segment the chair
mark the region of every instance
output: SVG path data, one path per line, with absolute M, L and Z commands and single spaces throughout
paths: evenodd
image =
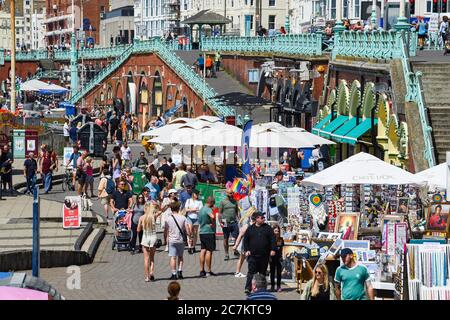
M 314 274 L 313 272 L 313 268 L 311 266 L 309 261 L 303 258 L 300 258 L 294 257 L 295 275 L 296 282 L 297 286 L 297 290 L 296 290 L 300 295 L 302 292 L 302 286 L 303 282 L 306 282 L 312 279 Z

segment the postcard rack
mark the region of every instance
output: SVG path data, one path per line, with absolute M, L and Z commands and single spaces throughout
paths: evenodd
M 407 287 L 403 289 L 408 291 L 409 300 L 450 300 L 450 245 L 434 244 L 407 244 L 406 261 L 406 266 L 404 269 L 407 274 Z

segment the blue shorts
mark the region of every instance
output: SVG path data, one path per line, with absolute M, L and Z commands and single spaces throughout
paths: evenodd
M 238 222 L 236 222 L 228 224 L 228 226 L 223 228 L 223 231 L 224 239 L 229 239 L 230 235 L 234 238 L 237 239 L 237 238 L 239 234 L 239 227 L 237 223 Z
M 186 222 L 189 224 L 195 225 L 199 225 L 198 218 L 193 219 L 188 216 L 186 216 Z

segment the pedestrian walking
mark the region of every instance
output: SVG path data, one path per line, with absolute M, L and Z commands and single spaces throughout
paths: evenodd
M 374 300 L 374 290 L 372 286 L 367 268 L 363 265 L 358 265 L 354 259 L 353 251 L 348 248 L 341 249 L 340 255 L 343 263 L 336 271 L 334 280 L 336 284 L 335 288 L 336 292 L 336 298 L 339 300 L 368 300 L 366 299 Z
M 114 213 L 115 213 L 120 210 L 126 210 L 130 212 L 132 211 L 133 203 L 133 198 L 132 194 L 126 191 L 125 188 L 126 183 L 124 181 L 120 181 L 117 186 L 117 190 L 112 193 L 110 201 L 110 205 L 113 212 Z
M 181 187 L 183 188 L 187 188 L 187 186 L 191 186 L 193 188 L 191 189 L 196 189 L 197 183 L 198 185 L 198 180 L 197 176 L 193 171 L 193 169 L 191 165 L 187 166 L 187 171 L 185 175 L 183 175 L 181 182 Z
M 120 152 L 119 152 L 117 153 L 116 153 L 114 158 L 113 159 L 112 164 L 113 178 L 117 184 L 121 176 L 122 162 L 122 158 Z
M 84 151 L 81 155 L 77 160 L 76 170 L 76 174 L 78 181 L 78 195 L 82 196 L 84 192 L 85 188 L 86 178 L 86 174 L 85 169 L 86 163 L 85 159 L 86 159 L 88 155 L 88 151 Z
M 51 188 L 52 184 L 52 168 L 51 170 L 52 164 L 52 158 L 49 150 L 46 150 L 42 158 L 40 171 L 42 175 L 42 181 L 44 181 L 44 194 L 48 194 Z
M 161 161 L 161 165 L 158 169 L 158 171 L 162 170 L 164 172 L 164 176 L 169 180 L 167 181 L 172 181 L 173 179 L 173 177 L 172 168 L 168 165 L 167 160 L 164 156 Z
M 26 191 L 23 193 L 28 194 L 33 194 L 35 188 L 36 180 L 37 166 L 37 162 L 34 158 L 34 153 L 30 152 L 28 156 L 28 159 L 25 160 L 24 165 L 24 175 L 26 179 L 27 187 Z
M 65 142 L 65 145 L 68 146 L 70 142 L 69 140 L 70 138 L 70 123 L 69 119 L 65 119 L 65 122 L 63 128 L 63 134 Z
M 243 238 L 246 231 L 249 226 L 255 222 L 253 215 L 257 210 L 256 207 L 252 206 L 242 216 L 239 222 L 239 234 L 232 249 L 239 253 L 239 258 L 236 266 L 235 277 L 240 278 L 246 277 L 246 275 L 242 274 L 241 269 L 246 257 L 245 258 L 245 253 L 243 250 Z
M 240 220 L 238 205 L 237 201 L 233 197 L 233 191 L 229 187 L 226 191 L 227 197 L 221 201 L 219 205 L 220 223 L 223 230 L 224 240 L 223 244 L 224 246 L 225 256 L 224 260 L 226 261 L 229 260 L 229 240 L 230 236 L 237 240 L 239 233 L 238 221 Z
M 172 181 L 174 189 L 178 190 L 182 190 L 182 188 L 181 184 L 183 176 L 186 174 L 186 165 L 183 163 L 182 163 L 178 166 L 178 170 L 173 174 L 173 181 Z
M 215 227 L 215 217 L 213 213 L 212 207 L 214 206 L 215 202 L 212 197 L 208 197 L 205 204 L 198 213 L 199 229 L 201 246 L 200 259 L 200 277 L 215 276 L 211 269 L 213 252 L 216 248 Z M 205 271 L 205 262 L 207 268 L 208 272 Z
M 244 242 L 243 247 L 246 257 L 247 257 L 248 267 L 247 279 L 245 287 L 245 291 L 248 295 L 251 290 L 253 274 L 259 273 L 266 275 L 267 268 L 269 263 L 269 258 L 275 255 L 276 242 L 274 233 L 272 229 L 265 221 L 265 216 L 262 212 L 258 211 L 253 214 L 255 221 L 255 223 L 248 228 L 244 235 Z
M 177 192 L 178 191 L 174 189 L 170 189 L 168 192 L 168 196 L 163 198 L 161 205 L 161 209 L 162 213 L 161 218 L 161 226 L 165 226 L 165 223 L 172 212 L 171 213 L 170 205 L 179 200 L 176 198 Z M 163 245 L 165 245 L 166 246 L 165 251 L 168 251 L 168 242 L 166 237 L 164 237 L 164 241 Z
M 93 160 L 89 155 L 86 159 L 85 163 L 84 170 L 86 177 L 85 176 L 84 192 L 88 198 L 88 187 L 90 191 L 90 198 L 95 198 L 95 196 L 93 192 L 94 181 L 93 170 L 93 166 L 92 162 Z
M 157 236 L 156 231 L 156 224 L 155 222 L 157 218 L 162 212 L 158 212 L 156 204 L 150 202 L 145 204 L 144 215 L 139 218 L 137 229 L 137 233 L 142 233 L 142 239 L 140 242 L 143 248 L 144 256 L 144 266 L 145 282 L 155 281 L 154 272 L 154 264 L 155 266 L 154 260 L 156 249 Z
M 254 276 L 251 283 L 251 289 L 252 293 L 248 295 L 247 300 L 277 300 L 277 298 L 271 293 L 267 291 L 267 282 L 266 278 L 265 273 L 258 273 L 254 275 Z
M 103 175 L 100 180 L 98 188 L 98 197 L 100 200 L 100 202 L 104 209 L 104 213 L 106 218 L 109 219 L 109 202 L 110 194 L 112 194 L 115 190 L 115 184 L 107 169 L 103 169 L 102 174 Z M 111 184 L 112 182 L 112 186 L 111 188 Z
M 77 174 L 77 163 L 78 159 L 81 155 L 81 153 L 79 151 L 79 147 L 76 145 L 73 146 L 73 151 L 67 163 L 66 162 L 66 166 L 69 166 L 71 164 L 73 169 L 72 176 L 72 191 L 75 191 L 76 182 Z
M 144 214 L 145 204 L 146 206 L 146 201 L 143 194 L 139 194 L 141 195 L 138 195 L 136 203 L 134 204 L 132 209 L 133 213 L 132 218 L 132 222 L 131 229 L 133 234 L 132 238 L 130 242 L 130 253 L 133 254 L 137 251 L 142 254 L 142 248 L 140 244 L 141 244 L 143 235 L 143 231 L 137 232 L 140 219 Z M 136 241 L 138 237 L 139 239 L 139 244 L 138 248 L 136 245 Z
M 136 161 L 134 166 L 140 169 L 145 170 L 147 167 L 149 163 L 148 164 L 148 160 L 145 156 L 145 154 L 144 152 L 140 152 L 140 156 Z
M 313 279 L 307 282 L 302 294 L 301 300 L 314 300 L 321 301 L 332 300 L 336 300 L 335 291 L 333 284 L 333 281 L 329 279 L 329 275 L 328 270 L 325 264 L 319 264 L 315 267 Z
M 182 270 L 183 266 L 183 255 L 185 246 L 185 242 L 190 235 L 187 230 L 187 225 L 186 218 L 179 214 L 180 207 L 180 203 L 178 201 L 171 204 L 170 207 L 172 212 L 171 216 L 166 219 L 164 230 L 164 237 L 168 239 L 169 247 L 168 254 L 170 258 L 170 265 L 172 273 L 170 280 L 184 279 L 183 278 Z
M 122 146 L 120 150 L 121 150 L 121 156 L 124 163 L 122 164 L 126 167 L 130 166 L 131 165 L 132 157 L 132 153 L 131 149 L 128 145 L 127 141 L 125 141 Z
M 2 152 L 0 156 L 1 169 L 1 173 L 3 186 L 3 190 L 8 190 L 7 187 L 8 184 L 10 194 L 13 195 L 14 193 L 12 178 L 12 165 L 14 161 L 14 159 L 12 153 L 10 152 L 10 148 L 8 144 L 5 144 L 3 147 Z
M 196 251 L 195 246 L 197 242 L 198 232 L 199 227 L 198 214 L 203 206 L 202 202 L 199 199 L 199 191 L 195 189 L 192 193 L 192 197 L 186 201 L 185 207 L 185 211 L 187 216 L 188 233 L 192 235 L 188 238 L 188 252 L 193 255 Z
M 276 240 L 275 255 L 270 257 L 270 270 L 271 292 L 275 291 L 275 274 L 276 276 L 276 292 L 282 292 L 281 283 L 281 276 L 282 268 L 281 264 L 282 254 L 282 249 L 284 245 L 283 237 L 282 239 L 281 234 L 281 229 L 279 225 L 275 225 L 273 229 L 274 234 Z
M 117 117 L 116 112 L 113 111 L 112 114 L 111 118 L 109 119 L 110 135 L 111 143 L 115 143 L 113 142 L 116 141 L 116 133 L 118 129 L 120 124 L 120 120 Z

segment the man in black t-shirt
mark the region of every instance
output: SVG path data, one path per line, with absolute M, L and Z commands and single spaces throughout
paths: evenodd
M 131 210 L 133 203 L 132 193 L 125 191 L 126 182 L 122 181 L 121 180 L 118 184 L 118 190 L 114 191 L 111 197 L 110 204 L 112 210 L 115 214 L 118 210 Z
M 164 172 L 164 176 L 171 182 L 173 177 L 173 173 L 172 169 L 167 163 L 167 159 L 164 157 L 161 161 L 162 164 L 160 168 L 158 168 L 158 171 L 161 170 Z
M 2 177 L 3 185 L 3 189 L 6 190 L 7 183 L 9 186 L 9 191 L 12 195 L 13 193 L 12 176 L 12 168 L 13 158 L 9 145 L 4 145 L 0 158 L 1 168 Z
M 37 166 L 37 162 L 34 158 L 34 153 L 30 151 L 28 159 L 25 160 L 24 165 L 24 176 L 26 177 L 27 187 L 26 192 L 25 190 L 24 194 L 33 194 L 35 186 L 36 180 Z

